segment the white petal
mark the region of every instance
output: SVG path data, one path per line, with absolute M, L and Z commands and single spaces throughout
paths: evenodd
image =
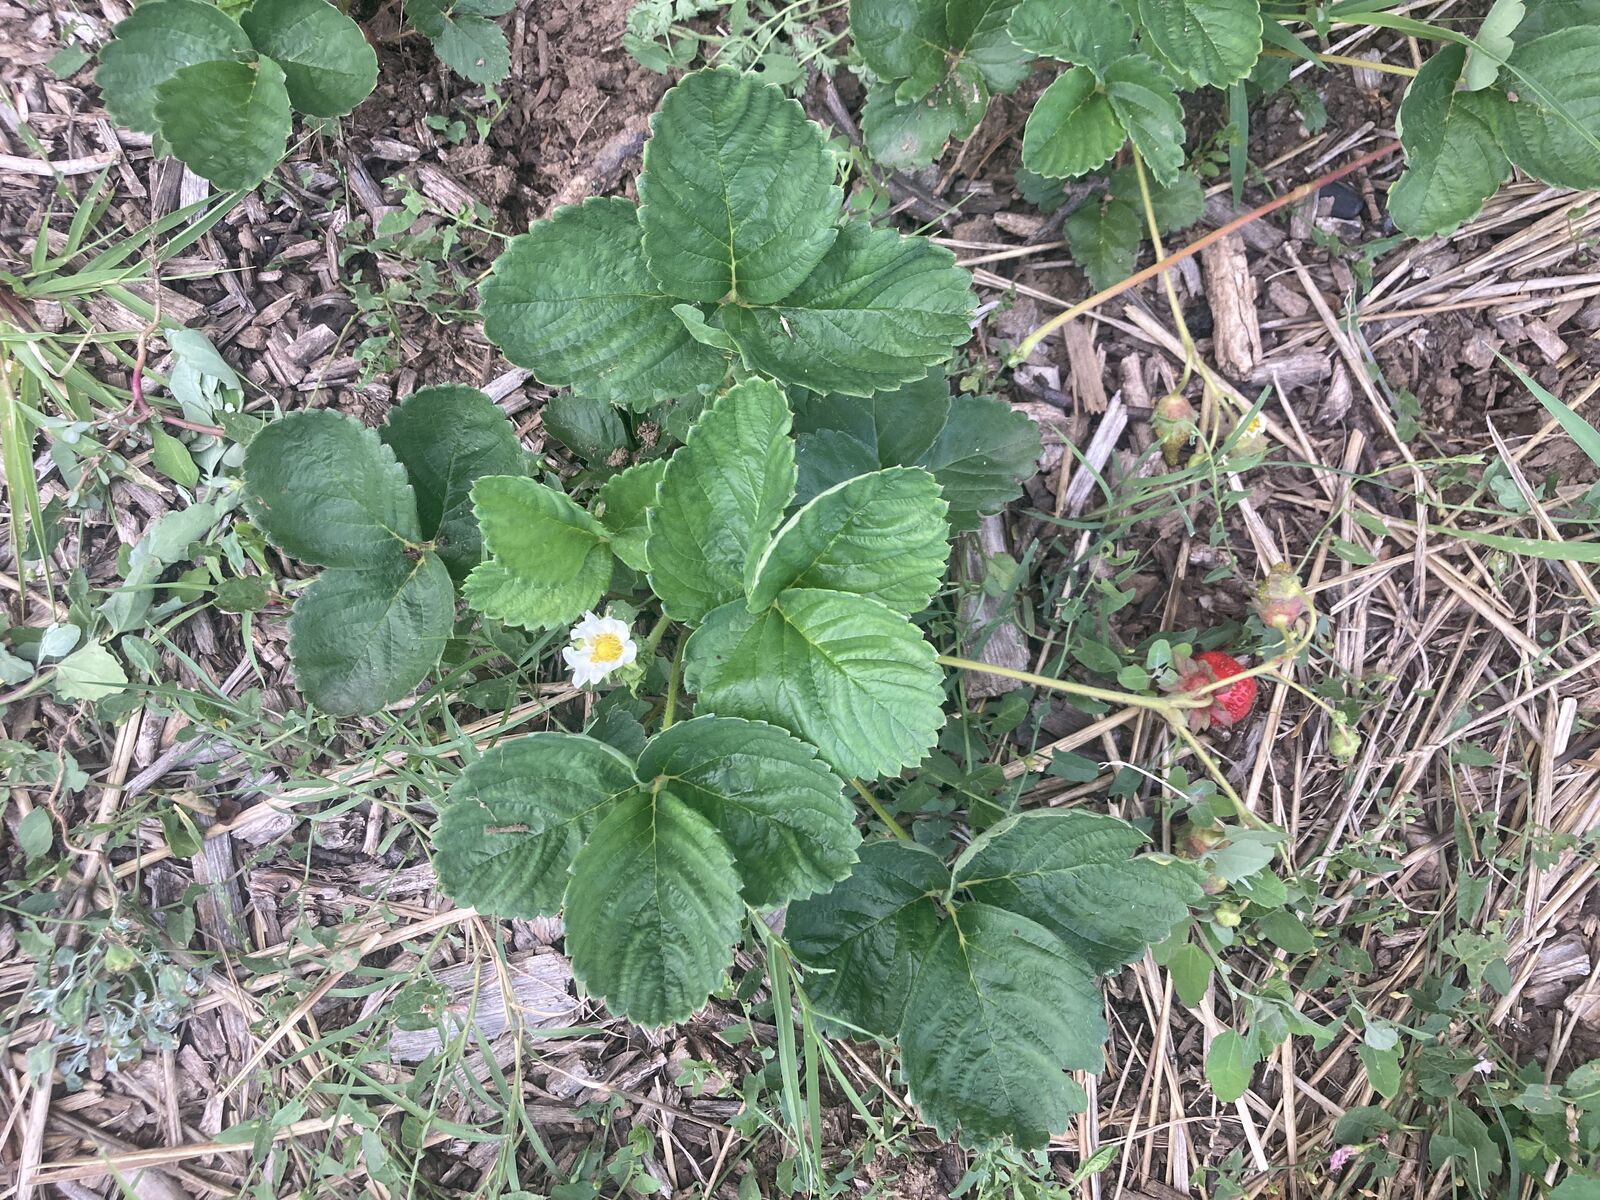
M 629 664 L 635 661 L 637 655 L 638 649 L 637 645 L 630 639 L 625 642 L 621 657 L 616 665 L 619 666 Z
M 563 659 L 569 668 L 576 669 L 588 665 L 591 660 L 591 655 L 584 649 L 570 646 L 562 649 Z
M 584 614 L 582 620 L 572 629 L 571 636 L 572 640 L 577 641 L 592 639 L 603 631 L 606 620 L 589 611 Z

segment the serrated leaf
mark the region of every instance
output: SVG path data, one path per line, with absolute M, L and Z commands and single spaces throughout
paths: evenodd
M 1171 83 L 1151 59 L 1141 55 L 1129 55 L 1107 66 L 1103 75 L 1110 106 L 1155 180 L 1164 185 L 1173 184 L 1180 176 L 1185 156 L 1185 137 L 1182 108 Z
M 923 1117 L 947 1138 L 957 1129 L 972 1139 L 1010 1137 L 1022 1150 L 1042 1147 L 1086 1106 L 1084 1092 L 1064 1071 L 1071 1069 L 1100 1070 L 1105 1029 L 1100 993 L 1090 972 L 1049 931 L 1022 916 L 981 904 L 966 904 L 945 922 L 929 949 L 906 1006 L 901 1033 L 902 1056 L 909 1090 Z
M 922 90 L 905 98 L 914 101 L 926 95 L 944 76 L 946 65 L 947 25 L 945 0 L 851 0 L 849 7 L 849 25 L 854 50 L 875 74 L 887 81 L 915 80 Z
M 595 198 L 560 210 L 511 241 L 480 290 L 485 334 L 511 361 L 530 370 L 547 386 L 566 386 L 593 398 L 642 409 L 659 400 L 674 398 L 717 386 L 727 374 L 727 357 L 695 340 L 672 310 L 676 300 L 663 292 L 646 266 L 635 208 L 621 198 Z
M 1600 0 L 1529 0 L 1526 13 L 1514 31 L 1518 43 L 1530 42 L 1547 34 L 1587 26 L 1600 25 Z
M 1215 967 L 1213 960 L 1204 950 L 1190 942 L 1186 942 L 1173 952 L 1167 964 L 1174 990 L 1182 1004 L 1192 1008 L 1197 1007 L 1203 1000 Z
M 662 787 L 708 820 L 726 842 L 743 885 L 744 902 L 761 909 L 822 891 L 849 874 L 860 842 L 852 803 L 844 797 L 842 781 L 818 758 L 813 748 L 773 725 L 724 717 L 705 716 L 671 726 L 648 743 L 638 763 L 640 777 Z
M 790 411 L 781 389 L 767 380 L 752 379 L 740 384 L 713 402 L 691 428 L 686 444 L 673 455 L 666 468 L 650 519 L 646 555 L 650 565 L 652 586 L 670 617 L 692 623 L 744 593 L 747 566 L 767 543 L 793 493 L 795 473 Z
M 1205 1059 L 1206 1078 L 1218 1100 L 1227 1104 L 1237 1100 L 1248 1090 L 1252 1073 L 1258 1058 L 1250 1042 L 1234 1030 L 1224 1030 L 1214 1039 Z
M 811 398 L 796 413 L 797 503 L 806 503 L 827 488 L 881 468 L 916 465 L 934 442 L 946 422 L 951 405 L 949 380 L 941 366 L 920 379 L 893 391 L 883 391 L 866 398 L 831 395 Z
M 917 763 L 932 746 L 944 720 L 942 680 L 932 648 L 905 617 L 870 599 L 831 591 L 795 590 L 780 594 L 771 608 L 752 615 L 742 599 L 710 613 L 685 649 L 685 684 L 710 712 L 777 724 L 816 746 L 823 758 L 843 775 L 872 778 Z
M 158 132 L 155 109 L 157 88 L 185 67 L 206 62 L 233 60 L 251 52 L 251 42 L 240 25 L 212 4 L 197 0 L 151 0 L 138 6 L 113 29 L 114 39 L 103 48 L 95 78 L 111 117 L 121 126 L 152 134 Z
M 1158 228 L 1165 233 L 1187 228 L 1200 220 L 1204 211 L 1205 196 L 1201 181 L 1194 173 L 1183 171 L 1169 183 L 1147 180 L 1152 207 Z M 1130 165 L 1112 173 L 1111 194 L 1142 211 L 1142 201 L 1135 171 Z
M 862 113 L 862 135 L 870 156 L 882 165 L 896 169 L 909 169 L 928 165 L 936 159 L 951 140 L 970 137 L 987 110 L 989 94 L 986 84 L 973 68 L 959 68 L 923 99 L 899 103 L 887 87 L 872 88 Z
M 441 886 L 456 903 L 509 919 L 553 915 L 560 909 L 573 859 L 605 811 L 638 784 L 632 763 L 617 751 L 591 737 L 547 732 L 504 741 L 467 766 L 451 787 L 433 834 L 434 859 Z
M 493 558 L 477 566 L 468 577 L 463 592 L 472 607 L 485 615 L 530 629 L 550 629 L 566 624 L 595 605 L 610 583 L 613 562 L 605 531 L 598 521 L 565 495 L 526 477 L 484 476 L 472 485 L 471 498 L 483 541 Z
M 445 0 L 404 0 L 407 19 L 432 42 L 441 61 L 454 72 L 474 83 L 493 84 L 503 80 L 510 71 L 510 56 L 505 33 L 485 17 L 509 11 L 504 4 L 473 4 L 458 0 L 453 4 Z
M 408 695 L 437 664 L 454 625 L 455 591 L 447 569 L 436 555 L 427 551 L 414 560 L 399 554 L 391 562 L 360 568 L 327 568 L 296 601 L 291 619 L 289 650 L 299 690 L 318 708 L 339 715 L 373 712 Z
M 56 696 L 64 701 L 97 701 L 122 692 L 129 682 L 122 663 L 100 642 L 90 642 L 69 654 L 57 664 L 51 682 Z
M 946 36 L 948 45 L 962 67 L 969 66 L 977 70 L 988 87 L 998 93 L 1010 92 L 1022 83 L 1031 72 L 1031 56 L 1010 37 L 1008 22 L 1018 0 L 946 0 Z
M 948 518 L 952 531 L 977 529 L 981 516 L 997 512 L 1021 492 L 1021 483 L 1035 474 L 1041 445 L 1037 426 L 1026 415 L 994 397 L 963 395 L 953 398 L 947 419 L 933 443 L 916 464 L 932 472 L 949 507 Z
M 1422 68 L 1408 86 L 1396 124 L 1407 159 L 1406 169 L 1388 193 L 1388 209 L 1397 226 L 1407 233 L 1418 237 L 1451 231 L 1476 214 L 1509 174 L 1510 165 L 1495 135 L 1496 114 L 1506 107 L 1504 97 L 1492 91 L 1468 92 L 1455 90 L 1465 57 L 1464 47 L 1454 44 L 1440 49 Z
M 589 465 L 596 466 L 606 463 L 619 451 L 626 451 L 631 444 L 627 429 L 619 413 L 608 401 L 562 392 L 547 399 L 541 414 L 543 430 Z
M 1062 73 L 1042 94 L 1026 122 L 1023 138 L 1022 162 L 1030 170 L 1049 178 L 1072 178 L 1086 173 L 1108 161 L 1122 147 L 1127 135 L 1091 68 L 1079 66 Z
M 909 615 L 925 609 L 942 581 L 949 553 L 949 529 L 945 516 L 948 507 L 932 474 L 921 468 L 893 467 L 849 480 L 826 491 L 798 510 L 774 537 L 756 565 L 748 601 L 751 612 L 768 607 L 782 591 L 792 588 L 822 589 L 863 595 Z
M 1009 32 L 1013 40 L 1035 54 L 1089 67 L 1098 73 L 1117 60 L 1133 52 L 1133 23 L 1118 0 L 1023 0 L 1010 15 Z
M 574 861 L 566 901 L 566 946 L 575 976 L 589 992 L 604 998 L 609 1008 L 640 1025 L 661 1026 L 686 1019 L 704 1004 L 729 971 L 744 910 L 732 857 L 710 822 L 666 791 L 654 795 L 642 790 L 620 800 L 600 822 Z
M 1107 196 L 1081 205 L 1067 217 L 1064 229 L 1073 260 L 1084 272 L 1093 288 L 1099 291 L 1110 287 L 1133 272 L 1143 231 L 1140 211 L 1130 202 L 1119 197 Z
M 847 1027 L 890 1038 L 898 1032 L 913 981 L 937 932 L 937 910 L 930 897 L 943 896 L 950 883 L 949 871 L 935 854 L 917 844 L 884 840 L 862 847 L 859 861 L 847 879 L 829 891 L 789 906 L 783 932 L 798 960 L 812 968 L 804 977 L 808 998 L 824 1019 L 833 1018 Z
M 593 513 L 609 534 L 612 552 L 633 570 L 644 572 L 648 570 L 647 542 L 648 534 L 648 513 L 655 505 L 658 487 L 667 464 L 667 459 L 655 459 L 629 468 L 606 481 L 599 491 Z
M 645 149 L 638 185 L 644 251 L 651 271 L 668 294 L 695 301 L 764 304 L 782 300 L 818 265 L 837 236 L 836 221 L 843 198 L 821 127 L 808 120 L 797 102 L 753 76 L 723 69 L 692 72 L 665 95 Z
M 1502 62 L 1511 56 L 1515 45 L 1513 32 L 1521 22 L 1526 12 L 1526 0 L 1495 0 L 1479 27 L 1475 39 L 1476 45 L 1468 48 L 1463 78 L 1463 83 L 1467 90 L 1481 90 L 1492 85 L 1499 75 Z
M 1511 56 L 1507 82 L 1518 98 L 1504 110 L 1508 115 L 1499 124 L 1502 146 L 1512 163 L 1541 181 L 1575 189 L 1600 188 L 1600 74 L 1594 67 L 1600 60 L 1600 26 L 1592 25 L 1551 34 L 1520 45 Z
M 1223 87 L 1248 75 L 1260 56 L 1264 40 L 1260 0 L 1133 0 L 1134 13 L 1145 37 L 1165 60 L 1183 72 L 1193 84 Z
M 239 20 L 257 51 L 276 62 L 284 72 L 286 90 L 295 108 L 310 115 L 331 118 L 348 113 L 371 93 L 377 81 L 377 57 L 359 27 L 350 17 L 324 0 L 256 0 Z
M 863 396 L 921 378 L 928 368 L 947 360 L 953 348 L 968 339 L 970 317 L 976 306 L 968 272 L 956 266 L 953 253 L 928 241 L 854 222 L 845 226 L 819 267 L 779 305 L 768 307 L 725 307 L 722 320 L 749 368 L 816 390 Z
M 281 551 L 310 564 L 339 568 L 360 568 L 397 562 L 404 544 L 422 542 L 416 501 L 403 467 L 375 432 L 347 416 L 327 409 L 295 412 L 264 427 L 250 442 L 244 464 L 245 505 L 251 519 Z
M 290 103 L 283 70 L 269 58 L 261 57 L 253 63 L 212 61 L 183 67 L 156 88 L 155 118 L 173 153 L 197 174 L 222 189 L 246 189 L 260 183 L 282 159 L 291 127 Z
M 1112 817 L 1088 811 L 1036 811 L 1009 817 L 976 839 L 953 868 L 956 885 L 965 889 L 977 900 L 1027 916 L 1053 932 L 1097 973 L 1107 973 L 1139 957 L 1148 946 L 1164 939 L 1202 896 L 1194 871 L 1184 864 L 1133 855 L 1147 840 L 1138 829 Z
M 419 389 L 391 411 L 379 434 L 405 468 L 414 491 L 422 536 L 436 542 L 435 550 L 457 580 L 464 577 L 482 559 L 482 541 L 471 499 L 472 484 L 486 475 L 519 475 L 527 469 L 528 459 L 507 416 L 487 395 L 475 388 L 445 385 Z

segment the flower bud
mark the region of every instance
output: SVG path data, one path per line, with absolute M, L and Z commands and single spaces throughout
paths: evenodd
M 1239 926 L 1242 918 L 1240 908 L 1230 903 L 1224 903 L 1219 905 L 1212 915 L 1212 919 L 1218 924 L 1226 928 L 1235 928 Z
M 1255 611 L 1265 625 L 1285 632 L 1302 620 L 1314 618 L 1314 610 L 1299 580 L 1290 566 L 1280 562 L 1270 568 L 1267 576 L 1258 587 L 1254 603 Z

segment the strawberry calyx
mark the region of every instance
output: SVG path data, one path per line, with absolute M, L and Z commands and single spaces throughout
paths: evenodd
M 1208 650 L 1174 658 L 1175 681 L 1165 689 L 1171 693 L 1182 694 L 1203 693 L 1210 702 L 1207 707 L 1188 710 L 1189 727 L 1195 732 L 1203 732 L 1213 724 L 1229 729 L 1243 721 L 1252 710 L 1257 694 L 1257 685 L 1254 677 L 1245 677 L 1230 685 L 1212 689 L 1214 685 L 1243 674 L 1246 668 L 1240 661 L 1221 651 Z

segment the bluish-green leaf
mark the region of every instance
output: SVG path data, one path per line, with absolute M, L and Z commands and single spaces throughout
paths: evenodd
M 933 92 L 921 99 L 899 103 L 887 86 L 871 89 L 862 113 L 862 136 L 873 160 L 893 169 L 910 169 L 928 165 L 938 157 L 951 140 L 970 137 L 988 109 L 989 89 L 974 67 L 957 68 Z
M 945 0 L 851 0 L 849 8 L 850 31 L 854 50 L 875 74 L 886 81 L 912 80 L 916 84 L 905 98 L 909 103 L 920 99 L 942 80 L 946 69 L 947 24 Z
M 1166 61 L 1185 74 L 1191 84 L 1223 87 L 1250 74 L 1262 50 L 1263 27 L 1260 0 L 1133 0 L 1133 7 L 1144 36 Z
M 948 518 L 953 531 L 976 529 L 983 515 L 995 513 L 1020 494 L 1022 482 L 1035 474 L 1041 449 L 1039 429 L 1028 416 L 995 397 L 964 395 L 953 398 L 948 417 L 933 443 L 916 463 L 932 472 L 949 507 Z
M 257 52 L 272 59 L 283 69 L 288 96 L 297 110 L 318 117 L 337 117 L 348 113 L 370 94 L 376 84 L 378 69 L 376 56 L 356 22 L 326 0 L 256 0 L 239 20 Z
M 1107 66 L 1103 75 L 1110 106 L 1155 180 L 1162 184 L 1172 184 L 1179 178 L 1185 159 L 1185 137 L 1182 108 L 1171 83 L 1153 61 L 1143 55 L 1129 55 Z
M 946 36 L 952 55 L 960 66 L 976 69 L 990 89 L 997 93 L 1009 92 L 1022 83 L 1030 73 L 1032 56 L 1014 41 L 1008 30 L 1008 22 L 1018 0 L 946 0 Z
M 1388 193 L 1388 209 L 1398 228 L 1416 237 L 1451 231 L 1475 215 L 1509 175 L 1510 165 L 1495 133 L 1507 106 L 1504 96 L 1493 90 L 1474 92 L 1456 90 L 1465 57 L 1464 47 L 1450 44 L 1436 52 L 1410 83 L 1400 108 L 1397 127 L 1407 158 L 1407 167 Z
M 1035 54 L 1089 67 L 1098 73 L 1133 51 L 1133 23 L 1118 0 L 1023 0 L 1010 15 L 1009 30 L 1013 40 Z
M 183 67 L 156 88 L 155 116 L 161 132 L 175 155 L 200 176 L 222 189 L 247 189 L 262 181 L 282 159 L 291 127 L 290 102 L 283 71 L 272 59 L 263 57 L 252 63 L 215 61 Z
M 1206 1055 L 1205 1064 L 1206 1077 L 1217 1099 L 1224 1103 L 1230 1103 L 1240 1098 L 1248 1089 L 1254 1066 L 1259 1060 L 1251 1041 L 1234 1030 L 1224 1030 L 1217 1035 Z
M 1078 65 L 1061 74 L 1040 97 L 1026 123 L 1023 138 L 1023 162 L 1029 170 L 1050 178 L 1068 178 L 1082 175 L 1105 163 L 1122 147 L 1127 135 L 1092 69 Z
M 110 115 L 118 125 L 152 134 L 159 132 L 155 110 L 157 88 L 184 67 L 206 62 L 232 61 L 251 53 L 251 42 L 239 24 L 212 4 L 197 0 L 150 0 L 133 8 L 129 16 L 115 26 L 112 39 L 101 52 L 95 79 Z
M 1519 45 L 1509 59 L 1506 84 L 1517 95 L 1499 126 L 1503 146 L 1512 163 L 1541 181 L 1574 189 L 1600 189 L 1600 70 L 1600 25 L 1589 25 L 1551 34 Z
M 491 3 L 443 0 L 404 0 L 407 19 L 432 42 L 438 56 L 452 71 L 474 83 L 494 84 L 505 78 L 510 69 L 510 57 L 505 33 L 486 17 L 502 15 L 514 5 L 503 0 Z

